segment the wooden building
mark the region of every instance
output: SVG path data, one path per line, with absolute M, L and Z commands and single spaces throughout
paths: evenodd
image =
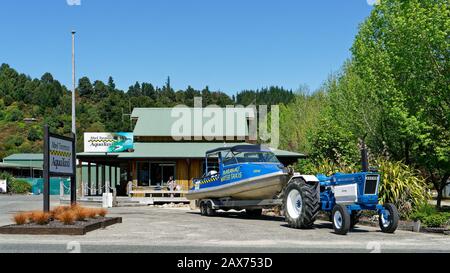
M 183 108 L 177 113 L 184 112 L 188 117 L 184 119 L 193 127 L 202 128 L 209 125 L 217 128 L 210 134 L 190 128 L 184 131 L 174 130 L 180 122 L 180 116 L 171 108 L 136 108 L 131 115 L 133 125 L 134 147 L 132 151 L 117 153 L 79 153 L 77 157 L 80 165 L 88 167 L 80 169 L 87 173 L 79 175 L 83 180 L 79 182 L 87 195 L 97 195 L 103 193 L 106 187 L 115 188 L 119 196 L 127 195 L 131 184 L 136 197 L 144 197 L 154 192 L 165 188 L 170 178 L 174 178 L 183 191 L 187 191 L 192 185 L 192 179 L 201 177 L 205 169 L 205 162 L 204 158 L 206 152 L 220 147 L 255 143 L 250 140 L 249 133 L 254 114 L 240 108 L 226 113 L 227 109 L 215 108 L 211 110 L 220 113 L 214 117 L 196 116 L 197 108 Z M 289 165 L 296 162 L 304 155 L 280 150 L 273 150 L 282 163 Z M 239 124 L 245 124 L 243 129 L 239 129 Z M 213 165 L 218 163 L 212 162 L 207 162 Z M 237 130 L 230 130 L 231 126 Z M 185 129 L 186 124 L 180 128 Z M 216 129 L 223 125 L 222 129 Z

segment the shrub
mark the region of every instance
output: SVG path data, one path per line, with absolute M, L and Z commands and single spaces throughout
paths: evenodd
M 76 206 L 72 208 L 72 210 L 75 215 L 76 220 L 79 221 L 85 221 L 88 216 L 88 213 L 86 209 L 81 207 Z
M 3 143 L 5 148 L 11 150 L 13 150 L 21 146 L 25 141 L 23 137 L 19 135 L 10 135 Z
M 12 122 L 14 122 L 19 121 L 23 119 L 23 116 L 22 111 L 21 111 L 17 108 L 15 107 L 6 111 L 6 120 Z
M 14 177 L 6 175 L 5 176 L 4 174 L 2 179 L 6 179 L 7 180 L 8 192 L 15 194 L 26 194 L 31 192 L 32 190 L 32 186 L 27 181 L 15 179 Z
M 16 178 L 10 186 L 10 190 L 12 193 L 19 194 L 26 194 L 31 192 L 32 190 L 32 186 L 27 181 L 21 180 L 17 180 Z
M 76 215 L 71 211 L 67 210 L 59 214 L 57 220 L 58 220 L 66 225 L 73 225 L 76 219 Z
M 421 212 L 415 212 L 410 215 L 410 219 L 414 221 L 419 221 L 424 222 L 424 220 L 428 215 L 428 214 Z
M 443 227 L 449 224 L 450 216 L 450 214 L 437 211 L 435 207 L 428 204 L 424 204 L 426 205 L 421 206 L 413 213 L 411 215 L 410 219 L 416 221 L 421 221 L 422 224 L 428 227 Z
M 39 134 L 38 130 L 37 130 L 33 127 L 32 126 L 28 133 L 27 139 L 30 141 L 34 142 L 42 139 L 42 138 Z
M 60 206 L 55 208 L 51 211 L 51 215 L 53 219 L 58 219 L 59 215 L 69 210 L 71 208 L 67 206 Z
M 15 215 L 14 215 L 13 219 L 16 225 L 23 225 L 27 223 L 28 219 L 28 214 L 26 213 L 19 213 Z
M 49 213 L 41 212 L 34 212 L 32 216 L 33 218 L 33 222 L 39 225 L 45 225 L 49 223 L 51 215 Z
M 9 183 L 13 180 L 14 180 L 14 177 L 10 174 L 5 172 L 1 173 L 0 174 L 0 179 L 3 180 L 7 180 L 8 184 Z
M 427 203 L 427 202 L 431 197 L 428 191 L 426 180 L 415 170 L 401 162 L 394 162 L 381 159 L 377 160 L 377 162 L 382 178 L 379 195 L 381 203 L 392 203 L 396 205 L 400 213 L 403 218 L 408 218 L 413 211 Z
M 105 209 L 98 209 L 97 214 L 101 217 L 105 217 L 108 213 L 109 212 Z
M 443 227 L 447 225 L 449 219 L 443 214 L 433 214 L 435 215 L 430 215 L 425 217 L 422 221 L 424 225 L 428 227 L 435 228 Z
M 87 209 L 87 217 L 92 219 L 96 218 L 97 214 L 97 210 L 95 209 Z
M 32 223 L 34 223 L 35 216 L 34 215 L 42 212 L 38 211 L 30 211 L 32 212 L 27 212 L 26 214 L 29 222 Z

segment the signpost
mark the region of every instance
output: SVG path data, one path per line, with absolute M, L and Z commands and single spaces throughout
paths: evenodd
M 57 135 L 49 133 L 49 128 L 46 124 L 44 128 L 44 174 L 43 172 L 44 180 L 44 212 L 50 212 L 50 177 L 70 177 L 71 181 L 70 185 L 71 191 L 71 203 L 72 205 L 76 204 L 76 160 L 75 137 L 72 133 L 72 138 Z

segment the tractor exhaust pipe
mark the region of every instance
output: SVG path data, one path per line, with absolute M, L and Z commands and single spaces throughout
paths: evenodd
M 361 141 L 361 156 L 362 168 L 362 172 L 368 172 L 369 170 L 368 153 L 367 147 L 365 143 L 365 139 L 367 135 L 365 135 L 363 139 Z

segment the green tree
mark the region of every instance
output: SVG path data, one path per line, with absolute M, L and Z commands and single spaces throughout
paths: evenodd
M 370 17 L 361 27 L 352 49 L 352 70 L 364 85 L 362 89 L 367 98 L 373 99 L 374 103 L 367 105 L 356 90 L 353 99 L 363 107 L 371 105 L 377 119 L 378 132 L 390 154 L 397 160 L 403 160 L 407 163 L 416 165 L 426 171 L 430 180 L 438 192 L 438 208 L 441 204 L 442 191 L 450 177 L 450 45 L 450 7 L 447 0 L 412 0 L 408 1 L 386 0 L 376 6 Z M 365 117 L 360 115 L 361 121 Z
M 114 91 L 116 89 L 116 85 L 112 76 L 111 75 L 108 79 L 108 87 L 110 91 Z
M 35 127 L 31 127 L 28 133 L 27 139 L 30 141 L 35 142 L 33 141 L 41 140 L 42 138 L 38 131 Z
M 81 97 L 87 97 L 91 96 L 94 92 L 94 89 L 92 84 L 89 78 L 87 77 L 83 77 L 79 79 L 78 88 L 79 93 Z
M 315 132 L 327 106 L 329 100 L 328 95 L 324 92 L 317 92 L 309 95 L 306 91 L 299 91 L 292 102 L 286 105 L 282 104 L 280 106 L 280 135 L 282 136 L 280 139 L 280 147 L 287 150 L 310 154 L 314 151 L 314 147 L 312 147 L 311 136 Z

